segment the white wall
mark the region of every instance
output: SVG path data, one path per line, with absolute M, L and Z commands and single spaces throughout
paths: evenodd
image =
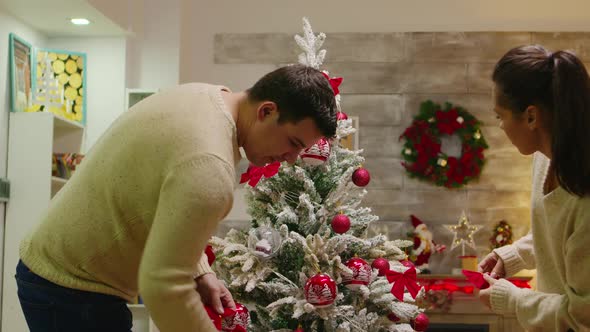
M 0 74 L 0 104 L 0 177 L 6 178 L 7 166 L 8 124 L 10 105 L 10 66 L 8 58 L 9 56 L 9 34 L 14 33 L 32 45 L 45 45 L 46 41 L 46 37 L 8 14 L 4 12 L 0 8 Z M 4 232 L 5 226 L 4 222 L 5 216 L 5 203 L 0 203 L 0 257 L 4 257 Z M 2 285 L 3 266 L 0 263 L 0 285 Z M 15 269 L 17 266 L 10 266 L 6 269 Z M 0 298 L 1 296 L 1 288 L 0 290 Z
M 134 36 L 128 37 L 127 46 L 128 53 L 127 58 L 127 88 L 155 89 L 173 86 L 178 84 L 179 70 L 180 12 L 180 0 L 170 0 L 166 1 L 156 0 L 143 0 L 143 7 L 137 10 L 143 12 L 143 18 L 136 18 L 128 24 L 136 24 L 129 27 L 134 32 Z M 112 11 L 112 7 L 104 8 L 105 12 Z
M 230 32 L 235 33 L 277 32 L 296 33 L 301 32 L 301 19 L 304 15 L 310 18 L 314 30 L 324 32 L 384 32 L 407 31 L 590 31 L 590 3 L 586 0 L 518 0 L 477 1 L 471 0 L 377 0 L 371 1 L 333 0 L 317 1 L 313 0 L 285 1 L 268 0 L 248 1 L 210 1 L 182 0 L 181 19 L 180 82 L 201 81 L 227 84 L 230 88 L 237 89 L 247 88 L 261 74 L 273 68 L 265 66 L 241 65 L 213 66 L 212 42 L 214 33 Z
M 47 47 L 87 53 L 87 115 L 85 143 L 82 151 L 86 152 L 119 115 L 124 111 L 125 89 L 125 61 L 126 57 L 124 37 L 115 37 L 69 38 L 53 38 L 48 40 Z

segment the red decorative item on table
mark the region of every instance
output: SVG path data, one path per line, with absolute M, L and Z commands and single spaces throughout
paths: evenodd
M 446 248 L 446 246 L 438 244 L 434 242 L 432 233 L 422 221 L 414 215 L 410 215 L 411 220 L 414 230 L 408 234 L 414 242 L 413 247 L 410 252 L 410 258 L 418 269 L 424 270 L 428 268 L 428 262 L 432 253 L 442 253 Z
M 371 268 L 367 262 L 361 258 L 353 257 L 344 264 L 352 271 L 352 274 L 344 273 L 343 276 L 343 283 L 347 288 L 352 289 L 357 289 L 361 286 L 365 286 L 369 284 L 371 277 L 372 272 Z
M 329 141 L 325 138 L 322 138 L 319 140 L 309 148 L 305 149 L 300 153 L 300 157 L 306 165 L 316 166 L 324 164 L 330 156 L 331 150 Z
M 337 290 L 335 281 L 327 274 L 316 274 L 307 280 L 304 289 L 305 296 L 307 301 L 311 304 L 317 307 L 322 307 L 331 305 L 335 301 L 337 294 Z
M 485 289 L 489 287 L 489 283 L 485 280 L 482 273 L 463 269 L 462 272 L 465 276 L 469 282 L 479 289 Z
M 341 234 L 346 233 L 350 228 L 351 224 L 350 220 L 347 215 L 341 214 L 337 214 L 332 220 L 331 224 L 332 228 L 336 233 Z
M 246 332 L 250 321 L 250 317 L 248 309 L 243 305 L 239 303 L 236 303 L 236 310 L 230 315 L 224 316 L 222 320 L 221 331 L 228 332 Z
M 352 176 L 352 180 L 354 184 L 360 187 L 363 187 L 369 184 L 370 180 L 370 174 L 368 170 L 362 167 L 361 167 L 354 171 L 354 172 Z
M 338 121 L 343 120 L 347 120 L 348 118 L 347 114 L 343 112 L 337 112 L 337 119 Z

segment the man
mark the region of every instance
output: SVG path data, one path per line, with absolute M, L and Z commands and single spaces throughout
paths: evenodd
M 239 160 L 239 147 L 243 148 L 249 161 L 259 166 L 276 161 L 294 162 L 302 149 L 310 146 L 320 138 L 334 136 L 336 128 L 336 109 L 334 95 L 327 79 L 318 70 L 300 65 L 280 68 L 266 75 L 247 91 L 234 93 L 223 87 L 196 83 L 183 85 L 157 94 L 139 103 L 119 118 L 97 142 L 67 184 L 51 202 L 48 212 L 39 225 L 22 243 L 16 277 L 21 305 L 31 332 L 46 331 L 52 325 L 59 331 L 131 331 L 131 314 L 124 303 L 141 294 L 153 320 L 162 332 L 195 331 L 216 331 L 204 310 L 202 300 L 220 311 L 220 300 L 226 306 L 234 306 L 231 296 L 213 275 L 202 252 L 220 220 L 229 212 L 232 204 L 235 173 L 234 166 Z

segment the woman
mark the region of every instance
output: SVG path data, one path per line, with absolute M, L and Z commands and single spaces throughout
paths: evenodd
M 492 287 L 479 292 L 480 300 L 495 312 L 515 315 L 522 326 L 529 331 L 590 331 L 590 239 L 586 238 L 590 235 L 590 84 L 587 71 L 582 63 L 573 53 L 566 51 L 550 52 L 539 45 L 514 48 L 507 53 L 497 63 L 493 72 L 495 111 L 501 127 L 512 143 L 524 155 L 534 154 L 531 215 L 532 219 L 531 233 L 512 244 L 496 249 L 479 264 L 480 272 L 491 273 L 485 277 Z M 512 275 L 524 268 L 537 268 L 537 291 L 518 288 L 504 279 L 494 279 Z

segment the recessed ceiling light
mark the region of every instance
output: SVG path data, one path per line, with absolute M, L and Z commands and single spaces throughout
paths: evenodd
M 70 20 L 72 24 L 77 25 L 86 25 L 90 24 L 90 21 L 88 19 L 84 18 L 73 18 Z

